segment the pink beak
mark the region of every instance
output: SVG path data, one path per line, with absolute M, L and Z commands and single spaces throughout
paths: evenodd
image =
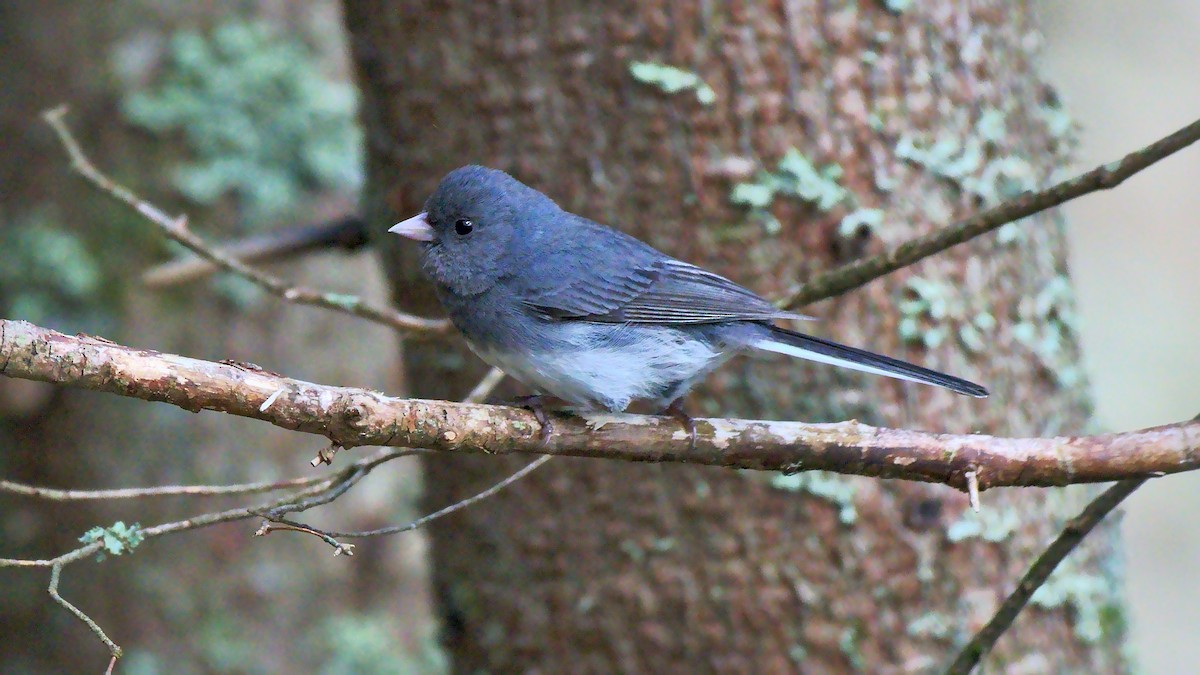
M 427 221 L 427 215 L 424 211 L 415 216 L 399 222 L 388 230 L 389 233 L 397 234 L 414 240 L 426 242 L 433 240 L 434 235 L 434 231 Z

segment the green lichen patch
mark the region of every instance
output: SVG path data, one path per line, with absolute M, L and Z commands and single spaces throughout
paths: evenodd
M 108 527 L 94 527 L 80 537 L 79 541 L 86 545 L 98 542 L 102 544 L 103 553 L 97 554 L 97 560 L 104 560 L 104 553 L 116 556 L 134 550 L 143 540 L 143 533 L 138 523 L 127 525 L 121 520 Z
M 1075 633 L 1083 641 L 1093 644 L 1102 640 L 1106 634 L 1124 630 L 1124 616 L 1119 590 L 1112 579 L 1100 574 L 1083 571 L 1068 559 L 1055 570 L 1046 581 L 1030 598 L 1031 604 L 1048 609 L 1069 608 Z
M 875 233 L 883 223 L 884 211 L 880 209 L 868 208 L 859 208 L 844 217 L 839 225 L 839 234 L 843 237 L 850 238 L 864 233 Z
M 103 291 L 104 277 L 100 263 L 87 244 L 75 233 L 61 227 L 47 212 L 36 212 L 5 223 L 0 229 L 0 308 L 5 316 L 24 319 L 42 325 L 58 325 L 69 321 L 78 330 L 96 328 L 102 317 L 97 302 Z
M 1073 289 L 1068 278 L 1063 274 L 1052 279 L 1033 296 L 1025 298 L 1018 304 L 1017 319 L 1011 331 L 1015 339 L 1034 353 L 1045 369 L 1054 374 L 1059 383 L 1067 387 L 1075 386 L 1082 380 L 1084 374 L 1075 355 L 1076 336 L 1078 329 L 1078 320 Z
M 898 141 L 894 150 L 897 157 L 927 170 L 977 198 L 985 205 L 994 205 L 1036 188 L 1040 181 L 1034 165 L 1022 156 L 1011 154 L 996 154 L 1008 132 L 1005 112 L 996 108 L 983 111 L 967 138 L 944 136 L 932 139 L 922 135 L 904 135 Z
M 971 539 L 979 539 L 994 543 L 1003 542 L 1012 536 L 1021 525 L 1020 515 L 1014 509 L 996 508 L 988 508 L 979 512 L 967 511 L 960 519 L 949 525 L 946 532 L 946 538 L 950 541 L 956 543 Z
M 356 91 L 350 83 L 334 80 L 325 74 L 320 56 L 299 38 L 278 31 L 263 23 L 234 21 L 223 25 L 208 33 L 181 31 L 170 40 L 168 56 L 159 76 L 150 86 L 127 93 L 122 101 L 122 112 L 131 122 L 154 133 L 180 135 L 186 143 L 189 157 L 171 169 L 172 182 L 185 196 L 199 203 L 210 204 L 230 194 L 236 195 L 251 221 L 260 220 L 292 207 L 306 191 L 324 188 L 356 189 L 362 184 L 361 135 L 356 122 Z
M 775 475 L 770 480 L 771 487 L 781 490 L 807 493 L 831 503 L 839 508 L 839 521 L 846 525 L 853 525 L 857 520 L 857 513 L 854 502 L 857 487 L 844 477 L 834 473 L 823 471 L 809 471 L 800 473 Z
M 819 167 L 797 149 L 791 148 L 781 157 L 774 172 L 760 170 L 754 180 L 739 183 L 734 186 L 730 195 L 731 202 L 749 209 L 753 215 L 762 221 L 771 233 L 778 232 L 779 222 L 770 214 L 769 209 L 777 197 L 781 196 L 794 198 L 811 205 L 822 212 L 828 212 L 839 206 L 854 206 L 856 201 L 851 193 L 839 183 L 844 171 L 839 165 L 832 163 Z
M 629 67 L 629 71 L 635 80 L 655 87 L 666 93 L 671 94 L 689 91 L 694 92 L 697 101 L 706 106 L 714 103 L 716 99 L 716 93 L 698 74 L 669 65 L 652 62 L 632 62 Z
M 927 637 L 937 639 L 946 639 L 956 635 L 958 623 L 955 618 L 940 612 L 930 611 L 919 616 L 908 622 L 905 632 L 912 637 Z
M 884 6 L 890 11 L 896 14 L 903 13 L 912 7 L 913 0 L 883 0 Z
M 905 296 L 897 305 L 902 317 L 898 325 L 899 336 L 905 343 L 918 344 L 930 349 L 938 347 L 950 338 L 956 338 L 960 346 L 972 353 L 982 353 L 986 348 L 987 337 L 992 333 L 996 325 L 996 320 L 987 310 L 978 307 L 979 298 L 967 299 L 954 287 L 948 283 L 914 276 L 906 283 Z
M 386 614 L 364 614 L 345 613 L 331 615 L 317 626 L 317 634 L 313 636 L 313 643 L 323 647 L 324 661 L 319 669 L 320 673 L 375 673 L 383 675 L 399 675 L 407 673 L 427 673 L 433 675 L 449 672 L 449 664 L 435 630 L 424 630 L 410 637 L 415 644 L 399 639 L 399 635 L 408 635 L 414 631 L 411 626 L 402 626 L 395 616 Z M 237 664 L 231 664 L 231 670 L 238 670 Z

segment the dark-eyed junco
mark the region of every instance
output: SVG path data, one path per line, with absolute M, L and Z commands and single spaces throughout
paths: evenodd
M 974 383 L 908 363 L 774 326 L 772 320 L 807 318 L 780 310 L 759 295 L 718 275 L 673 258 L 628 235 L 561 209 L 554 201 L 503 172 L 479 166 L 465 166 L 446 175 L 425 204 L 425 211 L 388 230 L 423 243 L 423 269 L 433 281 L 441 302 L 475 354 L 525 384 L 583 410 L 624 411 L 633 400 L 648 400 L 655 408 L 679 416 L 694 434 L 694 428 L 677 403 L 695 383 L 738 352 L 759 349 L 910 381 L 940 386 L 971 397 L 987 397 L 987 390 Z M 547 430 L 544 413 L 535 404 L 534 409 Z

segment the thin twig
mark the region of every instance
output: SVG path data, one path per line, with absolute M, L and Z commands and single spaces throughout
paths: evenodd
M 65 608 L 88 626 L 91 631 L 96 634 L 109 650 L 111 654 L 113 662 L 121 657 L 123 652 L 122 648 L 112 641 L 98 624 L 86 614 L 60 595 L 58 589 L 63 562 L 51 566 L 51 576 L 48 591 L 53 600 Z M 112 663 L 110 662 L 109 670 L 112 671 Z
M 271 482 L 263 482 L 229 485 L 171 485 L 149 488 L 127 488 L 100 490 L 66 490 L 33 486 L 0 479 L 0 491 L 52 501 L 116 500 L 168 496 L 215 496 L 253 494 L 307 486 L 326 479 L 318 476 Z
M 260 514 L 266 521 L 254 535 L 261 536 L 276 530 L 293 530 L 317 536 L 335 548 L 335 555 L 342 553 L 353 555 L 352 550 L 345 548 L 352 546 L 337 541 L 336 537 L 366 537 L 387 535 L 410 531 L 490 497 L 521 479 L 551 459 L 553 455 L 545 455 L 536 459 L 504 479 L 481 492 L 450 505 L 403 526 L 395 526 L 367 531 L 335 532 L 323 530 L 281 517 L 284 510 L 280 509 Z M 469 393 L 463 402 L 476 402 L 486 398 L 504 377 L 504 373 L 493 367 Z M 289 511 L 303 510 L 317 504 L 295 504 Z
M 315 536 L 323 540 L 333 548 L 335 557 L 344 554 L 349 557 L 354 555 L 353 549 L 356 545 L 339 542 L 330 535 L 316 528 L 310 527 L 299 523 L 295 523 L 281 519 L 273 520 L 264 515 L 264 521 L 261 527 L 255 532 L 254 536 L 264 536 L 273 531 L 286 530 L 301 532 Z
M 967 675 L 993 647 L 1000 636 L 1004 634 L 1038 588 L 1042 586 L 1058 565 L 1066 558 L 1094 527 L 1128 496 L 1146 482 L 1149 478 L 1137 478 L 1117 482 L 1090 503 L 1078 516 L 1068 522 L 1058 537 L 1035 561 L 1014 590 L 999 608 L 991 620 L 962 648 L 953 662 L 945 672 L 949 675 Z
M 382 463 L 420 451 L 409 449 L 383 449 L 357 461 L 334 474 L 326 476 L 319 482 L 255 506 L 236 508 L 203 514 L 182 520 L 169 522 L 140 530 L 143 541 L 169 534 L 186 531 L 221 523 L 256 517 L 262 512 L 267 512 L 339 489 L 346 481 L 361 479 L 361 471 L 370 471 Z M 51 559 L 14 559 L 0 558 L 0 568 L 11 567 L 50 567 L 67 564 L 91 557 L 102 549 L 103 542 L 95 542 L 80 547 Z
M 980 489 L 978 472 L 973 469 L 966 472 L 966 476 L 967 490 L 969 499 L 969 503 L 971 507 L 976 513 L 980 512 Z
M 394 534 L 417 529 L 433 521 L 458 511 L 490 497 L 520 480 L 549 461 L 553 456 L 546 455 L 537 458 L 498 483 L 475 495 L 464 499 L 418 519 L 406 525 L 363 531 L 337 533 L 333 536 L 346 537 L 368 537 Z
M 369 243 L 367 226 L 359 215 L 350 215 L 315 225 L 290 227 L 248 237 L 214 246 L 217 250 L 245 263 L 275 262 L 300 256 L 316 250 L 338 248 L 350 251 L 359 249 Z M 191 256 L 159 264 L 142 273 L 142 283 L 148 288 L 160 288 L 194 281 L 210 275 L 219 269 L 210 261 Z
M 505 373 L 498 368 L 492 367 L 483 377 L 466 397 L 461 400 L 465 403 L 482 403 L 500 383 L 505 378 Z
M 371 304 L 356 296 L 323 292 L 296 286 L 253 268 L 208 244 L 189 230 L 186 216 L 172 217 L 128 188 L 112 180 L 92 163 L 65 123 L 66 105 L 43 112 L 43 117 L 54 130 L 69 156 L 72 168 L 95 187 L 133 209 L 156 226 L 168 237 L 224 270 L 241 276 L 270 294 L 293 303 L 314 306 L 341 312 L 387 325 L 412 336 L 442 335 L 449 332 L 450 324 L 447 320 L 423 318 L 399 312 L 389 307 Z
M 1038 192 L 1030 192 L 930 234 L 915 238 L 888 252 L 844 265 L 820 275 L 790 293 L 778 303 L 782 308 L 793 309 L 855 289 L 873 280 L 1005 225 L 1054 207 L 1092 192 L 1114 188 L 1133 175 L 1200 140 L 1200 119 L 1172 134 L 1128 155 L 1116 162 L 1112 162 Z
M 373 530 L 340 532 L 332 531 L 318 531 L 323 535 L 333 538 L 350 538 L 384 536 L 415 530 L 433 521 L 456 512 L 488 498 L 523 478 L 554 457 L 547 455 L 539 457 L 499 482 L 478 493 L 404 525 L 381 528 Z M 275 520 L 275 522 L 301 528 L 308 528 L 309 526 L 285 520 Z

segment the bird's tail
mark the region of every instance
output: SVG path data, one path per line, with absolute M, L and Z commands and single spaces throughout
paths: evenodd
M 988 397 L 988 391 L 978 384 L 889 357 L 769 325 L 770 333 L 754 344 L 756 348 L 800 358 L 889 377 L 947 388 L 958 393 L 979 398 Z

